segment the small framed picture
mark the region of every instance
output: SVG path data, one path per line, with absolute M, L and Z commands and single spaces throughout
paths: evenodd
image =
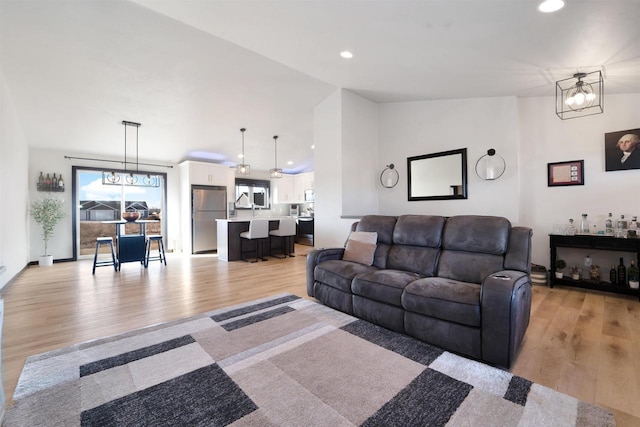
M 577 160 L 575 161 L 560 162 L 552 163 L 548 163 L 548 187 L 557 186 L 584 185 L 584 160 Z

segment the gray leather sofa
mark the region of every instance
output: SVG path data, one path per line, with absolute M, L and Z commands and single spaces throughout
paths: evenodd
M 459 216 L 447 217 L 422 215 L 384 216 L 365 216 L 352 226 L 352 231 L 377 232 L 377 242 L 372 266 L 343 260 L 344 248 L 316 249 L 309 253 L 307 260 L 307 293 L 326 305 L 395 331 L 402 332 L 445 349 L 500 366 L 509 368 L 515 359 L 529 322 L 531 302 L 530 261 L 531 228 L 513 227 L 506 218 L 485 216 Z

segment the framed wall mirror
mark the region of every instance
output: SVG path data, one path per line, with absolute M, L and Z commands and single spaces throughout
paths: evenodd
M 407 158 L 408 182 L 408 201 L 467 199 L 467 148 L 453 150 L 411 157 Z

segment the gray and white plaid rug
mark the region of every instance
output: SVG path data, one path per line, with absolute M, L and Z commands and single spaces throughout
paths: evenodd
M 616 425 L 610 412 L 490 366 L 455 355 L 401 334 L 395 333 L 313 302 L 288 294 L 275 296 L 30 357 L 26 363 L 14 395 L 15 404 L 7 411 L 4 426 L 352 426 L 356 425 L 379 426 L 597 426 Z

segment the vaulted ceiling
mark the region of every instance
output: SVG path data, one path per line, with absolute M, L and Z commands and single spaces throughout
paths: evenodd
M 439 99 L 505 96 L 554 96 L 556 81 L 580 71 L 601 70 L 605 77 L 605 93 L 640 93 L 640 0 L 566 0 L 565 8 L 553 14 L 540 14 L 535 0 L 309 1 L 105 0 L 81 1 L 22 1 L 0 0 L 0 64 L 29 145 L 99 155 L 122 156 L 124 145 L 122 120 L 140 122 L 139 156 L 144 159 L 175 162 L 190 158 L 234 164 L 241 149 L 240 127 L 246 127 L 245 142 L 246 161 L 255 169 L 267 170 L 274 165 L 273 135 L 278 135 L 278 165 L 293 172 L 313 169 L 313 108 L 338 88 L 345 88 L 378 103 Z M 345 49 L 355 55 L 348 61 L 338 55 Z

